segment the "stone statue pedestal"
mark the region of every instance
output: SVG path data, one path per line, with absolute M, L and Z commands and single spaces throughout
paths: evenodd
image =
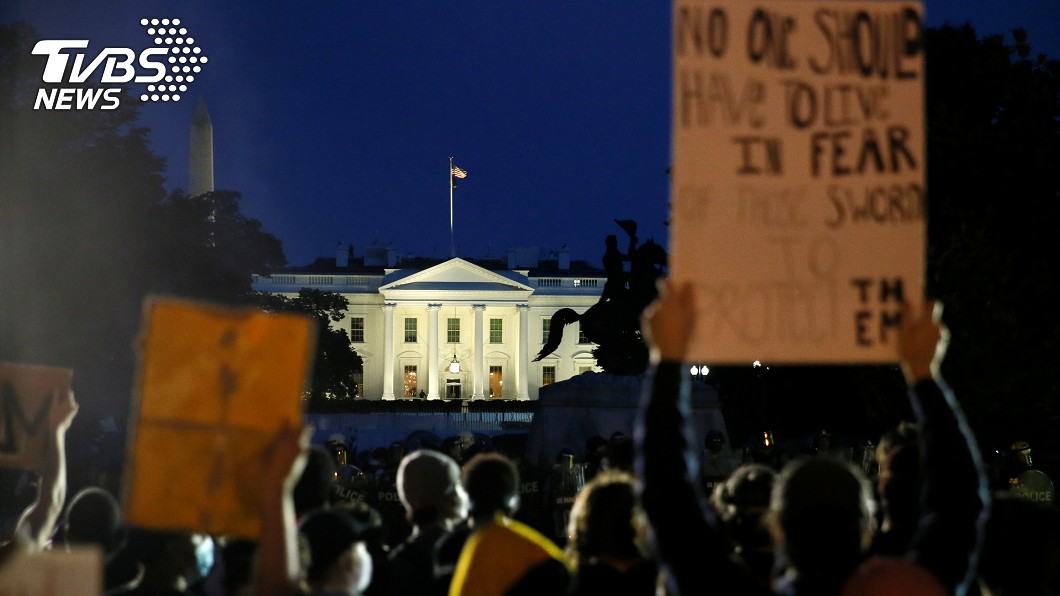
M 535 414 L 528 433 L 525 457 L 529 463 L 548 468 L 562 449 L 570 449 L 578 460 L 584 460 L 586 439 L 595 434 L 607 440 L 614 432 L 621 432 L 632 439 L 635 423 L 646 375 L 616 375 L 608 373 L 588 372 L 541 388 Z M 692 389 L 693 452 L 703 451 L 705 435 L 715 429 L 729 438 L 716 388 L 704 382 L 694 379 Z

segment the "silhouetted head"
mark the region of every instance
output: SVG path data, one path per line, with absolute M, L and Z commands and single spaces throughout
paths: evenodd
M 710 430 L 704 438 L 704 447 L 712 454 L 717 455 L 721 453 L 725 446 L 725 435 L 721 432 L 717 430 Z
M 402 459 L 397 471 L 397 490 L 410 521 L 417 525 L 432 523 L 439 521 L 461 519 L 466 516 L 466 494 L 460 480 L 460 468 L 454 459 L 440 452 L 428 449 L 419 449 L 407 455 Z
M 569 538 L 567 549 L 568 555 L 573 565 L 577 565 L 580 560 L 590 560 L 597 557 L 608 556 L 621 560 L 632 560 L 646 557 L 648 552 L 643 541 L 645 519 L 640 509 L 633 477 L 627 472 L 608 470 L 597 475 L 579 491 L 573 504 L 567 531 Z
M 315 511 L 306 516 L 299 525 L 299 532 L 307 544 L 309 563 L 306 570 L 306 580 L 313 589 L 333 583 L 340 577 L 343 585 L 359 593 L 365 589 L 370 582 L 372 573 L 372 561 L 366 546 L 369 529 L 351 514 L 342 508 Z
M 499 452 L 478 454 L 470 459 L 464 468 L 464 485 L 469 496 L 471 513 L 476 518 L 487 517 L 499 511 L 507 515 L 513 514 L 519 508 L 519 473 L 512 461 Z
M 296 516 L 300 518 L 310 511 L 327 507 L 330 502 L 331 488 L 337 477 L 337 464 L 330 451 L 326 448 L 314 445 L 308 449 L 306 466 L 293 490 L 293 498 Z
M 828 456 L 798 458 L 782 470 L 772 494 L 770 510 L 771 528 L 776 542 L 782 545 L 789 562 L 798 573 L 817 575 L 847 574 L 856 565 L 871 542 L 874 525 L 875 504 L 871 484 L 860 469 L 845 461 Z

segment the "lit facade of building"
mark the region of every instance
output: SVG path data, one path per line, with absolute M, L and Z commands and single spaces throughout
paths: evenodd
M 537 363 L 532 361 L 548 338 L 550 317 L 561 308 L 570 308 L 582 314 L 598 301 L 606 279 L 603 271 L 572 260 L 564 249 L 549 259 L 540 259 L 536 248 L 512 249 L 506 259 L 462 260 L 397 259 L 394 248 L 368 247 L 363 257 L 355 258 L 350 247 L 340 245 L 335 258 L 319 259 L 311 266 L 254 278 L 254 290 L 295 297 L 302 287 L 342 294 L 350 303 L 344 320 L 331 324 L 346 330 L 363 362 L 363 371 L 355 376 L 358 398 L 393 400 L 419 397 L 421 392 L 428 399 L 537 399 L 540 387 L 596 368 L 592 344 L 581 334 L 577 323 L 565 327 L 560 347 Z

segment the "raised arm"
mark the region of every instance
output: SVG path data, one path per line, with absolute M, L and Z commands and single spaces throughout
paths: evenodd
M 48 416 L 49 434 L 43 467 L 40 471 L 39 494 L 37 502 L 22 518 L 20 525 L 25 525 L 25 533 L 31 538 L 33 550 L 44 550 L 52 539 L 56 523 L 65 504 L 68 483 L 66 467 L 65 440 L 66 433 L 78 410 L 72 390 L 57 390 L 50 404 Z
M 952 392 L 940 375 L 940 367 L 949 344 L 949 332 L 941 322 L 942 305 L 927 303 L 920 315 L 913 315 L 907 310 L 903 314 L 903 325 L 898 344 L 900 358 L 918 425 L 921 479 L 920 521 L 909 555 L 933 573 L 951 593 L 961 596 L 973 582 L 989 507 L 987 480 L 975 439 Z
M 676 286 L 667 281 L 660 284 L 658 298 L 645 312 L 642 318 L 642 332 L 649 346 L 651 363 L 635 431 L 637 473 L 641 482 L 641 499 L 651 526 L 656 550 L 681 594 L 759 594 L 761 590 L 748 573 L 730 560 L 724 539 L 716 527 L 713 513 L 705 506 L 696 481 L 697 455 L 690 447 L 696 444 L 692 437 L 689 380 L 685 363 L 695 321 L 695 302 L 691 284 Z
M 301 574 L 298 544 L 298 527 L 294 509 L 293 490 L 306 464 L 309 440 L 309 429 L 282 429 L 265 453 L 262 502 L 262 529 L 255 555 L 254 585 L 253 594 L 293 595 L 299 593 L 298 584 Z

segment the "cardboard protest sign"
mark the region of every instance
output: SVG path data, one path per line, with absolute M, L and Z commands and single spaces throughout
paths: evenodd
M 7 363 L 0 363 L 0 466 L 40 471 L 44 466 L 50 450 L 55 448 L 55 423 L 51 419 L 58 407 L 68 411 L 75 406 L 71 386 L 73 371 L 65 368 Z M 66 404 L 56 403 L 62 399 Z
M 127 467 L 124 507 L 128 523 L 149 528 L 194 530 L 215 535 L 229 534 L 254 540 L 260 532 L 260 480 L 264 451 L 280 429 L 302 427 L 302 396 L 313 351 L 314 323 L 309 317 L 291 314 L 267 314 L 255 308 L 235 309 L 162 298 L 149 298 L 145 303 L 140 350 L 140 369 L 137 383 L 138 407 L 134 420 Z
M 99 547 L 73 546 L 67 550 L 55 549 L 32 553 L 21 551 L 12 554 L 10 560 L 0 567 L 0 594 L 24 596 L 95 596 L 103 593 L 103 557 Z
M 915 2 L 675 0 L 673 20 L 673 148 L 670 277 L 695 284 L 698 313 L 692 359 L 714 364 L 785 363 L 883 363 L 897 360 L 894 342 L 901 302 L 908 301 L 916 313 L 923 298 L 925 224 L 925 154 L 921 4 Z

